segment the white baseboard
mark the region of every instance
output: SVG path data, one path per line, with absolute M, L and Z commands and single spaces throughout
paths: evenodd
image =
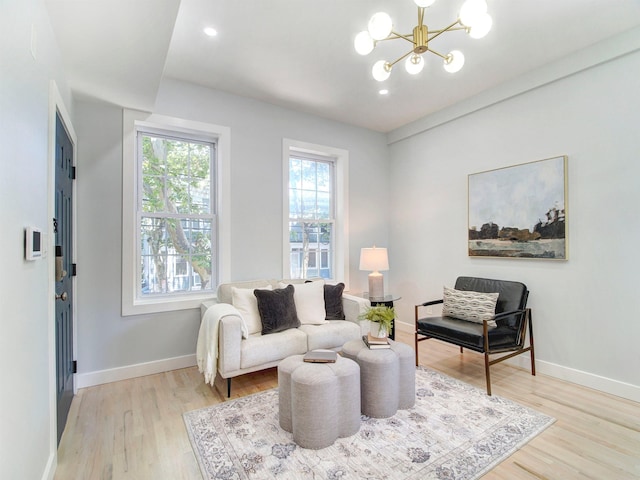
M 399 322 L 395 322 L 395 326 L 394 328 L 401 331 L 405 333 L 409 333 L 413 335 L 415 328 L 414 324 L 408 324 L 403 322 L 397 321 Z
M 640 386 L 626 383 L 605 377 L 552 363 L 547 361 L 536 359 L 536 372 L 606 393 L 637 402 L 640 402 Z M 505 362 L 530 371 L 530 358 L 528 353 L 506 360 Z M 400 322 L 396 322 L 396 328 L 401 331 L 413 335 L 414 331 L 414 325 Z
M 127 379 L 160 373 L 173 370 L 195 366 L 197 363 L 195 354 L 182 356 L 110 369 L 84 373 L 76 374 L 75 379 L 76 388 L 83 388 Z
M 600 391 L 609 394 L 637 402 L 640 402 L 640 387 L 635 385 L 623 382 L 591 373 L 537 359 L 536 360 L 536 372 Z M 527 352 L 527 354 L 512 358 L 506 361 L 513 364 L 528 370 L 530 369 L 530 360 Z
M 155 374 L 178 369 L 191 367 L 197 365 L 195 354 L 183 356 L 93 372 L 76 374 L 75 380 L 77 388 L 82 388 L 148 375 Z M 640 403 L 640 387 L 612 379 L 545 361 L 536 359 L 536 372 L 627 399 Z M 528 354 L 507 360 L 511 364 L 528 370 L 530 367 Z M 411 334 L 414 332 L 414 325 L 402 322 L 397 322 L 395 327 L 400 331 Z
M 53 480 L 56 471 L 57 465 L 57 452 L 54 450 L 50 455 L 48 460 L 44 471 L 42 476 L 42 480 Z M 55 436 L 55 431 L 54 434 Z

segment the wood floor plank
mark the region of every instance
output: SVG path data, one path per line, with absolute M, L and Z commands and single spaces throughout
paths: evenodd
M 182 413 L 226 401 L 226 382 L 220 379 L 215 389 L 204 383 L 202 375 L 195 367 L 82 389 L 73 400 L 68 421 L 58 452 L 58 465 L 55 480 L 201 479 L 201 475 L 185 429 Z M 507 480 L 640 479 L 640 404 L 543 375 L 531 376 L 529 371 L 503 363 L 492 366 L 492 392 L 557 418 L 554 424 L 485 475 L 482 479 Z M 419 364 L 485 389 L 483 357 L 469 350 L 460 355 L 459 348 L 430 340 L 420 343 Z M 252 394 L 277 386 L 277 371 L 273 368 L 233 379 L 231 399 Z M 397 339 L 413 346 L 413 337 L 399 331 Z

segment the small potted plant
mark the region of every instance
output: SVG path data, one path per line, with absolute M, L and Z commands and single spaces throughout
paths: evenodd
M 359 316 L 361 319 L 365 319 L 371 321 L 371 335 L 377 337 L 382 338 L 386 337 L 391 330 L 395 316 L 394 308 L 382 305 L 376 305 L 368 308 L 366 312 Z

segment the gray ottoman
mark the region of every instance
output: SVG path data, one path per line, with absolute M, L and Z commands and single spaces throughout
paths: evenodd
M 356 361 L 360 367 L 361 399 L 362 413 L 370 417 L 379 418 L 386 418 L 394 415 L 398 409 L 408 409 L 415 405 L 415 354 L 413 349 L 408 345 L 390 340 L 391 349 L 369 349 L 362 340 L 353 340 L 344 344 L 342 351 L 343 355 Z
M 354 361 L 338 356 L 336 363 L 308 363 L 303 361 L 303 355 L 296 355 L 285 358 L 278 366 L 279 408 L 279 421 L 281 428 L 292 433 L 295 443 L 304 448 L 319 449 L 330 446 L 337 438 L 354 435 L 360 429 L 360 368 Z

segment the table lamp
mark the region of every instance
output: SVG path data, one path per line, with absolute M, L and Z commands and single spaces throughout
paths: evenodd
M 361 248 L 360 263 L 359 269 L 373 272 L 368 275 L 369 289 L 369 298 L 384 298 L 383 274 L 379 272 L 389 270 L 389 266 L 387 248 L 379 248 L 375 247 L 369 248 Z

